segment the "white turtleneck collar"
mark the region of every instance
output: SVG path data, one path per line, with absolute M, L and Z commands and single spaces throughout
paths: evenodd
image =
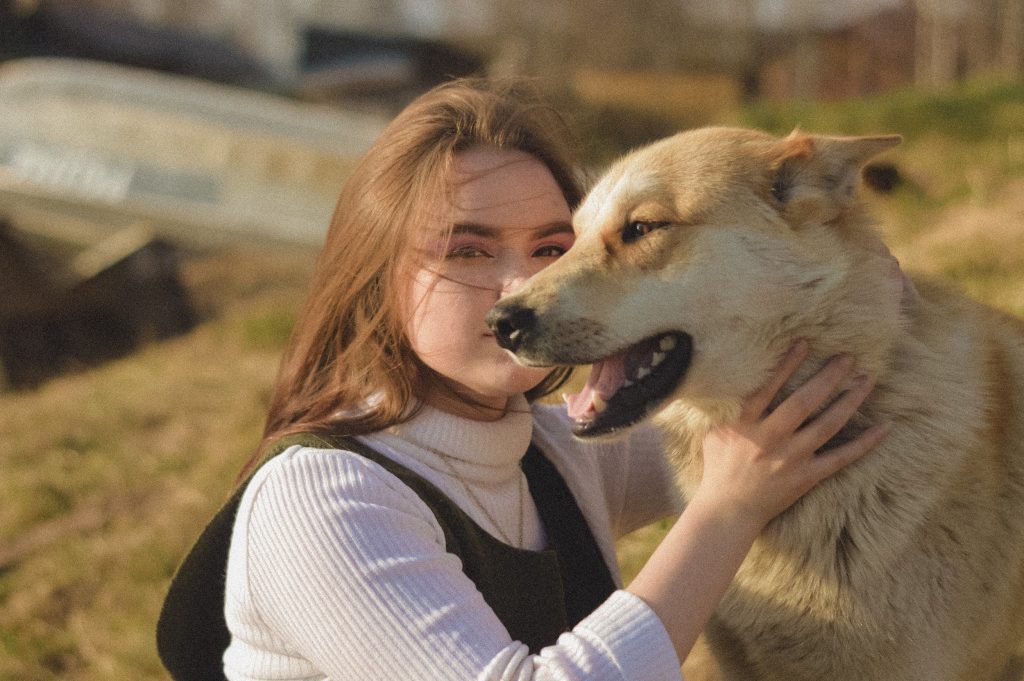
M 479 421 L 452 415 L 425 404 L 413 419 L 377 434 L 373 438 L 422 462 L 432 468 L 438 469 L 437 451 L 447 455 L 447 462 L 453 465 L 467 483 L 481 485 L 501 484 L 518 474 L 520 462 L 532 439 L 533 420 L 529 404 L 523 396 L 511 399 L 509 411 L 501 418 L 493 421 Z M 448 471 L 448 464 L 442 463 L 439 470 Z
M 359 437 L 364 443 L 422 476 L 437 486 L 464 509 L 483 527 L 497 536 L 522 538 L 520 546 L 537 550 L 545 545 L 544 532 L 532 498 L 523 492 L 525 481 L 520 463 L 533 437 L 533 416 L 526 398 L 520 396 L 510 400 L 509 412 L 496 421 L 478 421 L 453 415 L 426 405 L 409 421 L 379 432 Z M 494 528 L 492 520 L 500 524 L 500 529 Z M 480 505 L 486 505 L 486 511 L 481 510 Z

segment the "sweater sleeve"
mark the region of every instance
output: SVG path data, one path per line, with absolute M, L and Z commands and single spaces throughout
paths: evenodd
M 501 679 L 609 679 L 681 679 L 678 660 L 658 617 L 639 599 L 624 591 L 615 592 L 602 606 L 538 655 L 531 655 L 525 645 L 514 641 L 463 571 L 457 557 L 445 551 L 442 531 L 428 507 L 406 486 L 378 465 L 347 452 L 294 448 L 264 466 L 247 488 L 235 526 L 229 559 L 226 615 L 233 637 L 224 661 L 228 679 L 279 678 L 325 675 L 332 680 L 413 678 L 434 680 Z
M 665 457 L 662 436 L 653 426 L 642 425 L 635 428 L 622 444 L 625 451 L 614 455 L 618 464 L 615 468 L 624 465 L 624 474 L 616 471 L 609 476 L 607 470 L 609 463 L 606 455 L 601 466 L 605 473 L 604 478 L 621 489 L 621 499 L 620 512 L 616 522 L 616 529 L 618 537 L 660 519 L 680 514 L 684 505 L 675 478 L 675 474 Z

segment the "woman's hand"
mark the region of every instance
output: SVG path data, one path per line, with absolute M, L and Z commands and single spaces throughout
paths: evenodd
M 768 382 L 745 402 L 740 419 L 710 432 L 704 442 L 704 476 L 695 496 L 627 589 L 648 603 L 661 620 L 681 661 L 685 659 L 764 525 L 823 479 L 866 453 L 884 437 L 888 427 L 875 426 L 853 440 L 827 452 L 816 453 L 850 418 L 872 388 L 870 380 L 861 379 L 812 420 L 804 422 L 823 405 L 852 370 L 850 358 L 837 357 L 769 413 L 771 401 L 807 355 L 806 343 L 797 343 Z
M 704 440 L 704 475 L 693 502 L 709 504 L 739 520 L 748 520 L 759 530 L 819 482 L 860 457 L 877 445 L 889 430 L 886 425 L 874 426 L 853 440 L 831 450 L 817 451 L 844 426 L 870 392 L 874 383 L 865 376 L 859 376 L 848 389 L 811 421 L 806 420 L 821 408 L 853 369 L 852 357 L 836 357 L 770 412 L 769 407 L 778 392 L 800 365 L 807 353 L 807 342 L 798 341 L 766 384 L 746 400 L 738 421 L 713 429 Z

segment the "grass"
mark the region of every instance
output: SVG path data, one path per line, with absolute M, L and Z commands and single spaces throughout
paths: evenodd
M 224 497 L 238 469 L 257 440 L 278 357 L 294 310 L 302 295 L 308 256 L 271 258 L 253 253 L 221 253 L 189 262 L 185 273 L 205 314 L 218 313 L 191 333 L 88 372 L 61 377 L 32 392 L 0 396 L 0 453 L 4 502 L 0 511 L 0 680 L 164 678 L 153 650 L 153 625 L 166 581 L 201 524 Z
M 200 527 L 224 497 L 238 469 L 257 441 L 279 354 L 303 294 L 311 253 L 220 252 L 195 257 L 186 262 L 185 275 L 205 321 L 186 336 L 151 346 L 130 357 L 85 372 L 63 376 L 32 391 L 0 395 L 0 639 L 0 681 L 165 679 L 153 650 L 153 625 L 168 578 Z M 737 121 L 783 132 L 798 122 L 807 130 L 848 133 L 900 132 L 907 142 L 890 154 L 906 181 L 893 195 L 871 197 L 890 244 L 907 268 L 952 282 L 980 298 L 1024 317 L 1024 146 L 1019 129 L 1024 92 L 1020 87 L 978 84 L 951 95 L 896 94 L 875 100 L 828 106 L 763 107 L 745 112 Z M 634 574 L 669 525 L 660 523 L 630 535 L 618 545 L 625 575 Z
M 1024 89 L 1020 84 L 984 78 L 972 81 L 956 89 L 928 93 L 912 89 L 899 90 L 869 98 L 827 104 L 813 103 L 760 103 L 744 109 L 739 116 L 740 121 L 748 125 L 778 132 L 787 132 L 797 126 L 809 129 L 841 131 L 847 134 L 865 134 L 873 132 L 897 132 L 909 140 L 916 141 L 939 136 L 966 143 L 979 144 L 1010 134 L 1021 134 L 1020 118 L 1024 112 Z

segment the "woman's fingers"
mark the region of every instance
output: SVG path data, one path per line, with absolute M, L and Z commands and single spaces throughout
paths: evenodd
M 809 346 L 805 340 L 800 339 L 793 344 L 780 364 L 774 371 L 766 383 L 747 399 L 744 405 L 745 416 L 753 418 L 759 418 L 763 415 L 778 392 L 794 373 L 806 357 Z
M 850 388 L 837 399 L 826 409 L 809 423 L 798 430 L 793 439 L 793 445 L 799 449 L 810 452 L 816 451 L 843 428 L 869 394 L 874 385 L 873 381 L 864 376 L 855 380 Z
M 871 427 L 855 439 L 840 446 L 823 452 L 808 462 L 810 472 L 814 478 L 811 486 L 832 475 L 845 466 L 859 459 L 881 442 L 891 429 L 891 424 L 886 423 Z
M 834 358 L 822 369 L 798 388 L 777 407 L 765 420 L 765 424 L 772 432 L 793 432 L 813 413 L 822 406 L 825 401 L 848 375 L 853 367 L 853 358 L 847 355 L 843 355 Z

